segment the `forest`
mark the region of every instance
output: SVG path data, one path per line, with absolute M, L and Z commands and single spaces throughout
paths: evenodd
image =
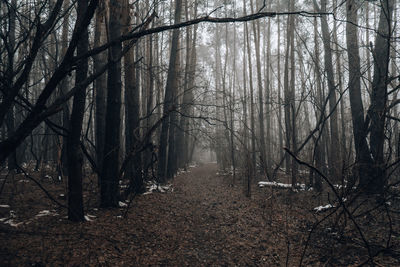
M 400 2 L 395 0 L 35 0 L 0 0 L 0 266 L 392 266 L 400 266 L 400 35 L 399 24 Z

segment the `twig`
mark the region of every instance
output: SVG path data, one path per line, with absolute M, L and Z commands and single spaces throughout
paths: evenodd
M 292 151 L 285 147 L 284 150 L 296 160 L 299 164 L 304 165 L 311 169 L 321 176 L 327 183 L 334 193 L 340 205 L 353 223 L 359 233 L 361 238 L 363 241 L 368 252 L 369 258 L 369 260 L 373 261 L 373 258 L 369 243 L 368 242 L 365 237 L 360 227 L 356 221 L 352 214 L 348 209 L 343 200 L 337 191 L 334 186 L 324 174 L 319 170 L 315 167 L 306 162 L 303 161 L 298 158 L 294 155 Z
M 65 208 L 69 208 L 67 206 L 61 203 L 54 198 L 39 182 L 34 178 L 27 173 L 23 168 L 18 165 L 17 166 L 17 167 L 24 175 L 35 183 L 47 196 L 47 197 L 61 207 Z

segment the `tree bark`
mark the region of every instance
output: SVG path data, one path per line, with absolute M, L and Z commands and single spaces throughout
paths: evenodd
M 317 18 L 314 18 L 314 47 L 315 45 L 314 54 L 314 70 L 316 82 L 316 104 L 317 108 L 315 108 L 316 118 L 323 116 L 325 117 L 325 110 L 323 110 L 323 104 L 322 81 L 320 69 L 320 60 L 319 62 L 320 54 L 318 38 L 318 31 Z M 320 138 L 314 138 L 314 153 L 313 158 L 315 162 L 317 169 L 324 171 L 325 169 L 325 137 L 325 133 L 324 129 L 320 129 Z M 311 171 L 310 175 L 312 176 L 312 180 L 317 191 L 322 191 L 322 181 L 320 176 Z M 314 174 L 318 176 L 314 177 Z
M 140 134 L 139 130 L 140 124 L 140 102 L 139 104 L 140 97 L 138 84 L 136 81 L 136 69 L 134 64 L 135 60 L 134 54 L 136 49 L 132 48 L 124 55 L 125 87 L 125 133 L 126 157 L 132 158 L 125 171 L 125 175 L 130 181 L 130 185 L 129 192 L 139 193 L 143 192 L 142 160 L 140 152 L 135 152 L 135 149 L 139 140 L 138 138 Z M 123 15 L 124 33 L 128 33 L 131 28 L 132 22 L 128 0 L 124 0 L 123 5 Z M 125 46 L 129 46 L 129 43 L 125 43 Z
M 254 42 L 256 55 L 257 81 L 258 89 L 258 100 L 259 112 L 258 116 L 259 122 L 259 128 L 260 150 L 260 164 L 265 173 L 267 168 L 265 152 L 266 153 L 265 139 L 264 118 L 263 88 L 262 83 L 261 64 L 260 41 L 260 24 L 259 20 L 252 22 L 254 38 Z M 253 0 L 250 1 L 252 12 L 254 14 Z
M 179 29 L 174 29 L 172 35 L 171 48 L 169 65 L 167 78 L 166 85 L 164 103 L 163 114 L 165 115 L 169 114 L 176 108 L 174 100 L 176 96 L 177 78 L 178 51 L 179 43 Z M 165 119 L 163 120 L 161 130 L 159 145 L 158 164 L 158 181 L 162 183 L 166 181 L 167 175 L 167 168 L 173 166 L 167 166 L 167 145 L 174 145 L 173 142 L 174 133 L 169 131 L 170 125 L 173 120 L 170 115 Z M 175 24 L 180 22 L 181 12 L 182 0 L 176 0 L 175 3 L 175 16 L 174 20 Z M 173 153 L 171 149 L 171 157 Z M 171 139 L 169 142 L 169 137 Z
M 249 75 L 249 79 L 250 101 L 250 119 L 251 141 L 251 159 L 252 174 L 253 176 L 256 172 L 256 146 L 255 125 L 254 103 L 254 95 L 253 80 L 251 76 L 252 75 L 252 71 L 251 46 L 249 36 L 249 31 L 247 25 L 247 23 L 245 23 L 246 27 L 245 33 L 246 37 L 247 49 L 248 61 Z
M 74 94 L 72 111 L 69 126 L 70 124 L 70 130 L 67 139 L 68 171 L 68 219 L 72 221 L 83 221 L 84 219 L 82 186 L 83 172 L 83 155 L 80 144 L 83 120 L 85 108 L 86 88 L 83 87 Z M 75 83 L 78 84 L 86 79 L 88 68 L 88 60 L 85 59 L 80 62 L 79 67 L 76 72 L 76 79 Z M 88 33 L 86 30 L 80 40 L 77 46 L 77 55 L 78 57 L 86 53 L 88 50 L 89 44 Z M 87 0 L 79 0 L 77 8 L 77 23 L 80 23 L 87 8 Z
M 366 178 L 364 175 L 368 173 L 368 168 L 373 164 L 372 160 L 366 139 L 366 133 L 364 117 L 364 111 L 361 93 L 361 87 L 360 80 L 361 76 L 360 69 L 360 62 L 358 38 L 358 29 L 356 25 L 358 24 L 357 8 L 355 0 L 348 0 L 346 3 L 346 10 L 348 23 L 346 25 L 346 35 L 347 51 L 349 66 L 349 90 L 352 119 L 354 143 L 356 152 L 356 167 L 355 165 L 356 178 L 360 180 L 360 184 L 366 185 Z
M 337 144 L 339 144 L 339 137 L 337 116 L 336 105 L 336 87 L 335 83 L 333 65 L 330 32 L 326 17 L 322 15 L 321 20 L 322 35 L 324 50 L 324 59 L 325 71 L 327 75 L 328 88 L 329 108 L 329 113 L 331 114 L 329 118 L 330 122 L 330 143 L 328 151 L 329 153 L 329 166 L 330 173 L 334 180 L 337 181 L 339 180 L 340 170 L 340 145 L 338 148 Z M 321 8 L 318 7 L 316 0 L 314 0 L 314 4 L 319 12 L 326 12 L 327 0 L 321 0 Z
M 193 92 L 195 84 L 195 75 L 197 59 L 196 52 L 197 28 L 197 24 L 193 27 L 188 27 L 186 33 L 186 60 L 184 90 L 183 97 L 181 113 L 185 115 L 180 117 L 180 128 L 177 139 L 178 143 L 177 145 L 178 151 L 179 161 L 179 167 L 185 168 L 188 163 L 189 147 L 189 138 L 190 136 L 187 131 L 189 130 L 189 118 L 186 116 L 190 116 L 192 112 L 193 98 Z M 189 20 L 188 0 L 186 0 L 185 9 L 186 7 L 186 19 Z M 194 17 L 196 17 L 197 11 L 197 2 L 196 0 L 194 10 Z
M 345 110 L 345 102 L 343 98 L 340 102 L 340 126 L 341 128 L 340 137 L 341 153 L 342 163 L 341 169 L 343 169 L 345 160 L 348 156 L 347 142 L 346 133 L 346 119 Z M 338 89 L 340 94 L 343 95 L 344 91 L 343 90 L 342 57 L 341 53 L 339 49 L 338 37 L 337 28 L 337 22 L 335 19 L 334 23 L 333 34 L 335 46 L 334 47 L 336 58 L 336 69 Z M 337 0 L 333 0 L 333 6 L 336 7 L 337 5 Z
M 102 169 L 102 164 L 104 156 L 104 144 L 105 134 L 106 102 L 107 80 L 107 73 L 104 73 L 95 80 L 94 84 L 96 109 L 95 110 L 95 133 L 96 155 L 96 162 L 98 170 L 101 171 Z M 105 41 L 106 37 L 106 33 L 105 24 L 107 9 L 106 10 L 107 1 L 100 1 L 99 5 L 96 11 L 95 27 L 94 34 L 94 44 L 98 46 L 102 45 Z M 93 62 L 94 72 L 96 72 L 105 64 L 107 60 L 107 56 L 106 52 L 102 52 L 93 57 Z M 100 174 L 99 176 L 99 186 L 100 184 Z
M 394 0 L 381 1 L 382 4 L 378 28 L 375 40 L 375 47 L 373 51 L 374 63 L 374 68 L 372 86 L 371 105 L 368 111 L 368 115 L 371 120 L 370 147 L 375 166 L 374 178 L 372 176 L 367 190 L 375 193 L 382 192 L 386 181 L 385 174 L 385 168 L 384 164 L 385 160 L 384 156 L 385 126 L 387 110 L 387 95 L 390 52 L 390 40 L 392 33 L 392 17 L 394 2 Z
M 281 89 L 282 85 L 281 76 L 281 52 L 280 48 L 281 40 L 281 23 L 280 16 L 278 16 L 277 20 L 278 34 L 277 65 L 277 69 L 278 83 L 277 87 L 278 93 L 278 118 L 279 146 L 279 159 L 282 159 L 283 155 L 283 135 L 282 114 L 282 104 Z M 277 2 L 278 7 L 280 7 L 280 0 L 278 0 L 278 4 Z
M 7 45 L 9 50 L 7 61 L 6 76 L 7 84 L 13 84 L 14 80 L 14 63 L 16 55 L 15 54 L 16 22 L 17 0 L 12 0 L 10 4 L 11 4 L 9 14 L 9 26 L 8 24 L 9 30 L 8 41 Z M 12 104 L 9 109 L 6 120 L 7 122 L 7 133 L 8 137 L 13 135 L 15 130 L 15 111 L 14 104 Z M 18 170 L 16 169 L 18 164 L 17 159 L 17 154 L 15 149 L 8 158 L 8 169 L 12 171 Z M 10 91 L 6 93 L 11 93 Z
M 147 38 L 146 48 L 147 58 L 148 63 L 147 64 L 147 81 L 146 86 L 147 90 L 146 109 L 146 114 L 147 118 L 145 122 L 146 126 L 145 128 L 148 132 L 152 126 L 154 120 L 154 116 L 152 115 L 154 104 L 153 105 L 154 99 L 154 95 L 155 73 L 153 64 L 154 58 L 154 47 L 153 43 L 154 41 L 157 47 L 158 35 L 155 36 L 151 35 Z M 143 159 L 144 171 L 145 171 L 144 176 L 146 180 L 147 174 L 146 168 L 152 164 L 152 151 L 148 148 L 144 153 Z M 148 6 L 150 6 L 150 2 L 148 0 L 146 4 Z
M 59 161 L 61 173 L 61 176 L 68 176 L 68 160 L 67 149 L 68 136 L 67 138 L 68 132 L 64 131 L 65 137 L 62 137 L 61 151 Z M 67 51 L 68 45 L 68 41 L 69 21 L 70 16 L 68 12 L 65 16 L 63 20 L 62 35 L 62 40 L 61 51 L 63 57 Z M 69 127 L 70 112 L 68 102 L 62 105 L 62 124 L 65 130 L 71 128 Z M 59 88 L 59 94 L 60 96 L 65 94 L 68 88 L 69 77 L 67 75 L 61 82 Z M 70 6 L 70 0 L 64 1 L 63 10 L 66 11 Z
M 290 110 L 291 114 L 290 118 L 291 128 L 291 140 L 292 144 L 291 146 L 296 156 L 297 152 L 297 137 L 296 116 L 295 85 L 296 82 L 295 79 L 296 68 L 295 65 L 295 48 L 294 50 L 295 38 L 294 30 L 295 24 L 295 18 L 292 14 L 289 18 L 290 49 L 290 92 Z M 296 188 L 297 184 L 298 170 L 298 166 L 296 160 L 291 156 L 291 176 L 292 188 Z M 290 9 L 293 13 L 294 9 L 294 1 L 290 1 Z
M 272 84 L 273 84 L 270 72 L 271 66 L 270 64 L 271 60 L 271 18 L 268 18 L 266 34 L 265 35 L 266 41 L 263 43 L 266 43 L 265 70 L 265 88 L 266 94 L 265 99 L 266 99 L 265 103 L 266 111 L 266 173 L 267 177 L 272 177 L 272 156 L 273 152 L 272 145 L 272 139 L 271 135 L 272 127 L 271 113 L 272 107 L 272 99 L 271 95 Z M 271 9 L 272 2 L 270 0 L 268 8 Z
M 113 63 L 108 66 L 107 89 L 107 106 L 106 113 L 104 159 L 101 174 L 101 206 L 105 208 L 113 207 L 117 207 L 119 198 L 118 189 L 119 166 L 120 138 L 120 131 L 121 93 L 121 62 L 119 59 L 122 49 L 121 43 L 117 42 L 110 47 L 108 53 L 108 60 Z M 121 13 L 122 9 L 121 2 L 116 0 L 110 0 L 109 32 L 110 40 L 116 40 L 121 34 Z

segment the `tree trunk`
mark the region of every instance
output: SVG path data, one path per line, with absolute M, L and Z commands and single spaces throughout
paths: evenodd
M 146 83 L 147 90 L 146 117 L 147 115 L 145 131 L 149 131 L 152 126 L 154 119 L 154 115 L 152 115 L 154 104 L 153 105 L 154 99 L 154 91 L 155 77 L 155 73 L 153 69 L 154 54 L 154 50 L 153 41 L 157 44 L 158 40 L 158 35 L 155 36 L 151 35 L 147 38 L 146 50 L 148 63 L 147 72 L 147 85 Z M 144 179 L 148 178 L 147 177 L 147 166 L 150 166 L 152 163 L 152 150 L 147 148 L 144 153 L 143 162 L 145 174 L 144 172 Z M 145 3 L 150 6 L 149 0 Z
M 342 56 L 339 49 L 338 37 L 337 28 L 337 22 L 335 19 L 334 23 L 333 34 L 335 46 L 334 48 L 336 57 L 336 66 L 337 82 L 340 94 L 343 95 L 343 85 L 342 62 Z M 342 164 L 341 168 L 343 169 L 343 165 L 348 155 L 347 151 L 346 130 L 345 102 L 343 98 L 340 102 L 340 122 L 341 132 L 340 136 L 341 154 L 341 158 Z M 333 6 L 336 7 L 337 5 L 337 0 L 333 0 Z M 343 175 L 341 179 L 344 179 Z
M 178 132 L 177 138 L 178 158 L 179 168 L 185 168 L 188 163 L 189 142 L 188 141 L 189 135 L 187 131 L 189 130 L 189 118 L 186 117 L 191 115 L 191 113 L 193 102 L 193 95 L 195 75 L 197 57 L 196 56 L 197 25 L 186 28 L 186 64 L 185 69 L 184 88 L 182 106 L 181 111 L 184 116 L 181 116 L 180 121 L 180 126 Z M 185 4 L 186 14 L 186 20 L 189 20 L 188 1 L 186 0 Z M 194 18 L 197 13 L 197 2 L 196 0 L 194 10 Z
M 68 166 L 67 143 L 68 141 L 67 132 L 63 132 L 67 137 L 62 137 L 61 151 L 59 160 L 61 176 L 63 179 L 63 176 L 68 176 Z M 68 12 L 63 19 L 62 35 L 61 40 L 62 38 L 62 44 L 61 51 L 63 57 L 67 51 L 68 45 L 68 41 L 69 21 L 70 16 Z M 62 124 L 65 129 L 69 129 L 70 128 L 69 124 L 70 114 L 68 102 L 62 105 Z M 61 82 L 59 88 L 59 95 L 64 95 L 68 88 L 69 77 L 65 77 Z M 70 1 L 68 0 L 64 2 L 63 10 L 66 11 L 70 6 Z
M 289 149 L 293 151 L 291 144 L 291 123 L 290 125 L 291 120 L 290 103 L 289 80 L 289 65 L 290 45 L 290 41 L 291 35 L 289 30 L 290 28 L 290 15 L 287 20 L 286 43 L 285 55 L 284 70 L 284 85 L 283 83 L 284 91 L 284 109 L 285 131 L 285 146 Z M 285 170 L 287 174 L 289 174 L 290 164 L 291 160 L 288 154 L 289 153 L 285 153 Z
M 107 75 L 108 74 L 104 73 L 96 79 L 94 83 L 95 97 L 96 106 L 95 113 L 95 127 L 96 161 L 97 167 L 100 172 L 102 169 L 102 165 L 104 154 L 103 154 L 105 145 L 104 144 L 105 135 L 106 101 L 107 79 Z M 94 35 L 94 44 L 98 46 L 102 45 L 105 41 L 106 37 L 105 20 L 107 11 L 106 6 L 106 1 L 100 1 L 99 5 L 96 11 L 96 15 Z M 105 64 L 107 60 L 107 55 L 105 51 L 94 56 L 93 61 L 94 72 L 97 72 L 101 66 Z M 100 184 L 100 174 L 99 176 L 99 186 Z
M 357 8 L 355 0 L 348 0 L 346 3 L 346 10 L 348 23 L 346 25 L 346 37 L 349 67 L 349 90 L 352 119 L 354 142 L 356 153 L 356 163 L 355 170 L 357 178 L 360 179 L 360 184 L 365 185 L 366 183 L 364 174 L 368 173 L 369 166 L 372 165 L 372 160 L 366 140 L 366 132 L 364 120 L 364 111 L 361 93 L 361 88 L 360 79 L 361 75 L 360 70 L 360 62 L 358 38 L 358 29 L 356 25 L 358 24 Z
M 84 219 L 82 187 L 83 169 L 83 155 L 80 144 L 80 140 L 82 129 L 83 118 L 85 109 L 86 88 L 82 88 L 74 94 L 72 111 L 70 121 L 70 129 L 67 140 L 68 170 L 68 219 L 72 221 L 83 221 Z M 76 71 L 76 80 L 75 84 L 78 84 L 86 79 L 88 68 L 88 62 L 86 58 L 80 62 L 79 67 Z M 78 57 L 84 54 L 88 51 L 89 43 L 87 30 L 80 40 L 77 47 L 77 55 Z M 83 0 L 79 0 L 77 8 L 77 23 L 79 23 L 83 17 L 88 5 L 87 1 Z
M 242 102 L 243 108 L 243 132 L 244 132 L 243 136 L 244 142 L 243 140 L 244 148 L 244 166 L 246 174 L 245 180 L 244 182 L 246 190 L 246 196 L 249 197 L 251 196 L 251 179 L 253 175 L 253 170 L 252 163 L 250 155 L 248 132 L 249 127 L 248 126 L 248 117 L 247 84 L 247 65 L 246 60 L 247 36 L 247 24 L 243 22 L 243 31 L 246 36 L 243 41 L 243 81 L 243 98 Z M 244 15 L 246 15 L 246 1 L 244 0 L 243 3 L 244 11 Z
M 112 61 L 108 68 L 107 87 L 107 106 L 106 113 L 104 159 L 102 166 L 101 179 L 101 206 L 105 208 L 118 206 L 118 184 L 119 172 L 120 130 L 121 93 L 121 62 L 119 58 L 121 54 L 122 47 L 121 43 L 115 43 L 109 48 L 108 55 L 109 61 Z M 121 5 L 120 1 L 114 0 L 110 0 L 109 32 L 110 40 L 115 40 L 121 35 Z
M 136 49 L 132 48 L 124 55 L 125 87 L 125 132 L 126 156 L 131 159 L 125 171 L 125 175 L 130 181 L 130 185 L 129 192 L 140 193 L 143 191 L 143 182 L 141 158 L 141 154 L 134 149 L 137 147 L 139 133 L 140 121 L 140 105 L 139 101 L 140 99 L 139 88 L 136 82 L 136 69 L 134 64 L 135 60 L 134 54 Z M 128 0 L 124 0 L 123 7 L 123 16 L 124 34 L 126 34 L 130 31 L 132 23 Z M 124 44 L 128 46 L 129 42 Z
M 277 85 L 278 95 L 278 118 L 279 146 L 279 159 L 282 159 L 283 155 L 283 135 L 282 114 L 282 106 L 281 87 L 282 83 L 281 78 L 281 52 L 280 47 L 281 41 L 281 27 L 280 16 L 277 17 L 278 37 L 277 65 L 278 87 Z M 277 2 L 278 7 L 280 7 L 280 0 L 278 0 L 278 4 Z
M 317 108 L 315 108 L 316 118 L 318 118 L 322 116 L 325 117 L 325 110 L 322 109 L 323 105 L 322 80 L 320 70 L 320 60 L 319 62 L 320 54 L 318 38 L 318 31 L 317 18 L 314 18 L 314 48 L 315 46 L 314 53 L 314 66 L 315 64 L 314 70 L 316 81 L 316 100 L 317 98 L 316 104 Z M 314 138 L 314 153 L 313 158 L 315 162 L 316 166 L 320 171 L 324 171 L 325 167 L 325 155 L 324 151 L 325 145 L 324 129 L 322 127 L 319 134 L 320 134 L 319 138 Z M 313 172 L 311 172 L 310 176 L 317 175 L 316 177 L 313 177 L 314 186 L 318 192 L 322 190 L 322 182 L 321 177 Z
M 253 176 L 256 172 L 256 140 L 255 131 L 255 127 L 254 100 L 254 95 L 252 73 L 252 69 L 251 46 L 249 38 L 249 31 L 247 26 L 247 22 L 246 24 L 246 29 L 245 31 L 247 47 L 249 74 L 249 79 L 250 101 L 250 117 L 251 139 L 251 159 L 252 174 Z
M 9 14 L 9 25 L 8 48 L 10 52 L 8 53 L 6 75 L 7 83 L 11 85 L 14 79 L 14 71 L 15 51 L 16 17 L 17 4 L 17 0 L 11 0 L 11 6 Z M 14 133 L 15 124 L 15 120 L 14 105 L 11 105 L 7 114 L 7 133 L 8 137 L 12 136 Z M 17 170 L 17 154 L 15 149 L 8 158 L 8 169 L 13 171 Z
M 262 83 L 261 64 L 260 41 L 260 24 L 259 20 L 252 22 L 254 38 L 254 42 L 256 55 L 257 80 L 258 85 L 259 115 L 258 113 L 259 124 L 259 128 L 260 150 L 260 164 L 262 169 L 263 169 L 265 173 L 267 168 L 265 152 L 266 153 L 265 139 L 264 118 L 263 88 Z M 250 1 L 252 12 L 254 14 L 253 0 Z
M 394 2 L 394 0 L 386 0 L 381 2 L 382 4 L 378 29 L 375 40 L 375 47 L 373 51 L 374 55 L 374 68 L 372 86 L 371 105 L 368 111 L 368 116 L 370 117 L 371 121 L 370 147 L 375 166 L 374 167 L 374 175 L 369 183 L 368 191 L 376 193 L 382 192 L 386 181 L 385 175 L 384 156 L 385 126 L 387 109 L 387 97 L 388 79 L 390 55 L 390 50 L 392 30 L 392 17 Z
M 329 167 L 330 173 L 332 177 L 336 183 L 339 179 L 340 171 L 340 145 L 338 148 L 337 144 L 339 144 L 339 138 L 337 117 L 336 106 L 336 85 L 335 85 L 332 55 L 331 42 L 330 32 L 326 17 L 322 15 L 321 20 L 322 35 L 324 50 L 324 57 L 325 71 L 327 75 L 328 88 L 329 90 L 328 96 L 329 100 L 330 126 L 330 143 L 328 151 L 329 153 Z M 318 6 L 316 0 L 314 0 L 314 4 L 319 12 L 326 12 L 327 0 L 321 1 L 321 10 Z
M 175 102 L 174 100 L 176 96 L 177 84 L 177 66 L 179 63 L 178 57 L 179 37 L 179 29 L 174 29 L 172 35 L 171 48 L 169 66 L 166 84 L 164 103 L 163 114 L 169 116 L 163 120 L 162 125 L 159 144 L 158 165 L 158 178 L 161 183 L 165 182 L 167 177 L 167 169 L 173 166 L 167 166 L 167 145 L 171 145 L 174 146 L 174 134 L 173 130 L 169 133 L 170 127 L 172 122 L 175 121 L 169 113 L 176 109 Z M 175 24 L 180 22 L 181 13 L 182 5 L 182 0 L 176 0 L 175 3 L 175 15 L 174 22 Z M 173 155 L 173 148 L 171 148 L 171 152 L 172 153 L 168 152 L 168 156 Z
M 236 27 L 234 27 L 234 33 L 233 48 L 233 52 L 232 77 L 233 75 L 232 80 L 233 80 L 229 87 L 230 89 L 230 100 L 229 104 L 230 108 L 230 139 L 231 157 L 232 169 L 233 173 L 232 178 L 232 184 L 234 184 L 236 179 L 236 160 L 235 153 L 234 130 L 235 105 L 235 97 L 236 73 L 236 41 L 237 43 L 236 36 Z
M 271 117 L 272 103 L 271 97 L 272 81 L 270 73 L 271 51 L 271 18 L 268 18 L 266 37 L 266 41 L 263 43 L 266 43 L 265 71 L 265 84 L 266 98 L 265 96 L 266 102 L 265 104 L 266 108 L 266 166 L 266 173 L 267 177 L 271 177 L 272 171 L 271 173 L 272 167 L 272 154 L 273 154 L 271 145 L 272 143 L 271 131 L 272 129 Z M 269 9 L 271 9 L 271 0 L 269 3 Z
M 289 23 L 290 45 L 290 65 L 291 63 L 290 69 L 291 73 L 290 74 L 290 107 L 291 117 L 290 115 L 291 121 L 291 140 L 292 144 L 291 146 L 293 153 L 297 154 L 297 136 L 296 117 L 296 113 L 295 90 L 295 75 L 296 71 L 295 64 L 295 48 L 294 50 L 295 39 L 294 30 L 295 16 L 292 15 L 288 17 L 290 19 Z M 297 163 L 294 158 L 291 158 L 291 168 L 292 188 L 296 188 L 298 173 L 298 167 Z M 293 13 L 294 9 L 294 1 L 290 1 L 290 9 Z

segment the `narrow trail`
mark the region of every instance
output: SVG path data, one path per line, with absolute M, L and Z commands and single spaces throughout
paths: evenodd
M 138 220 L 142 223 L 157 217 L 149 234 L 141 237 L 144 242 L 155 245 L 150 255 L 141 255 L 146 257 L 145 263 L 162 265 L 230 265 L 247 265 L 280 266 L 285 257 L 286 251 L 278 251 L 276 244 L 271 244 L 271 237 L 278 234 L 272 230 L 270 226 L 266 224 L 265 211 L 263 205 L 245 197 L 241 186 L 229 187 L 231 176 L 217 176 L 217 166 L 213 164 L 209 164 L 199 167 L 193 168 L 188 172 L 180 175 L 173 180 L 174 193 L 148 195 L 152 198 L 157 198 L 159 205 L 151 207 L 151 210 L 143 210 L 143 214 L 138 214 Z M 273 240 L 280 239 L 276 235 Z M 144 263 L 139 260 L 138 264 Z

